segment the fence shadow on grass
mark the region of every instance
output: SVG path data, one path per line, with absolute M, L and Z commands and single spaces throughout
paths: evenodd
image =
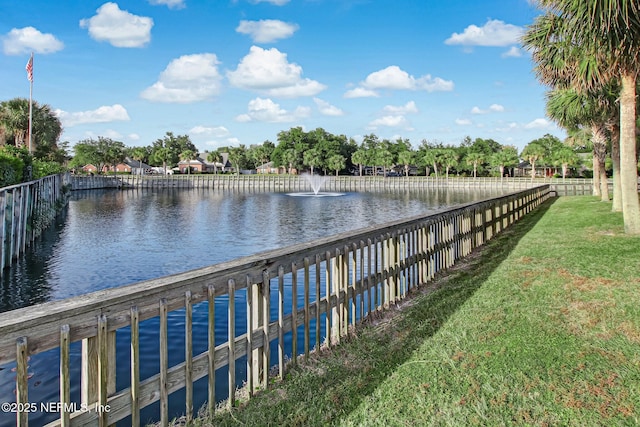
M 500 263 L 508 257 L 523 236 L 534 227 L 554 202 L 553 198 L 541 204 L 538 208 L 451 268 L 436 277 L 434 281 L 423 286 L 397 307 L 362 325 L 339 345 L 313 354 L 308 362 L 290 367 L 284 381 L 276 383 L 241 406 L 230 411 L 222 410 L 211 419 L 198 421 L 205 425 L 251 425 L 306 426 L 336 424 L 344 416 L 352 411 L 418 349 L 425 341 L 436 333 L 452 314 L 479 289 Z

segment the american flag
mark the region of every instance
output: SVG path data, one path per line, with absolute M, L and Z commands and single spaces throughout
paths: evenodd
M 30 82 L 33 82 L 33 56 L 32 54 L 27 64 L 26 65 L 27 77 Z

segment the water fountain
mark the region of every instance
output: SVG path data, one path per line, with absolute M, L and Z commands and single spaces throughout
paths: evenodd
M 335 192 L 331 192 L 321 191 L 322 186 L 327 179 L 326 176 L 317 175 L 313 174 L 304 173 L 300 176 L 311 186 L 312 192 L 305 192 L 287 193 L 287 195 L 292 196 L 322 197 L 330 197 L 341 196 L 346 193 Z

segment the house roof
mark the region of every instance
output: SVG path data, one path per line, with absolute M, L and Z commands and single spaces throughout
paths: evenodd
M 137 161 L 139 160 L 134 160 L 128 157 L 127 156 L 123 162 L 123 163 L 131 167 L 132 168 L 138 168 L 149 169 L 152 167 L 151 166 L 143 162 Z
M 197 157 L 196 159 L 188 160 L 190 161 L 184 160 L 182 160 L 177 163 L 182 165 L 187 164 L 207 164 L 201 158 Z
M 269 169 L 274 168 L 273 163 L 273 161 L 271 161 L 257 167 L 257 169 Z

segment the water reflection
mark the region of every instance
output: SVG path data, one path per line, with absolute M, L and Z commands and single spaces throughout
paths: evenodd
M 161 190 L 75 192 L 64 212 L 28 252 L 25 256 L 4 272 L 0 289 L 0 311 L 6 311 L 55 299 L 59 299 L 215 264 L 258 252 L 303 242 L 354 229 L 422 214 L 449 205 L 487 197 L 493 194 L 460 190 L 399 191 L 379 193 L 348 193 L 344 196 L 324 198 L 289 197 L 284 193 L 243 193 L 208 190 Z M 57 351 L 50 351 L 33 357 L 30 363 L 33 376 L 29 383 L 29 397 L 34 401 L 59 401 L 57 377 Z M 158 319 L 150 319 L 141 324 L 141 343 L 145 351 L 141 353 L 142 379 L 156 373 L 158 364 Z M 12 365 L 0 368 L 0 401 L 15 401 Z M 179 347 L 184 339 L 184 317 L 180 311 L 169 313 L 169 339 Z M 216 320 L 217 340 L 224 341 L 226 336 L 226 297 L 216 298 L 216 311 L 221 317 Z M 117 357 L 128 360 L 129 332 L 125 328 L 117 333 Z M 207 305 L 194 306 L 194 331 L 199 327 L 206 328 Z M 194 353 L 206 350 L 206 333 L 194 334 Z M 206 394 L 206 382 L 200 381 L 194 388 L 198 406 Z M 80 366 L 80 347 L 76 342 L 71 349 L 72 367 Z M 55 414 L 33 414 L 32 422 L 38 424 L 51 420 Z M 129 376 L 127 363 L 118 364 L 117 378 L 126 380 Z M 156 405 L 143 411 L 143 418 L 156 419 L 159 410 Z M 79 400 L 79 380 L 73 380 L 71 400 Z M 171 364 L 183 361 L 184 353 L 170 351 Z M 15 419 L 0 413 L 0 426 L 12 425 Z M 179 415 L 183 409 L 179 402 L 170 404 L 173 415 Z M 243 374 L 244 364 L 238 361 L 238 376 Z M 243 304 L 238 304 L 238 316 L 242 317 Z M 223 396 L 225 384 L 217 384 Z M 238 333 L 243 333 L 243 325 L 237 324 Z M 218 377 L 224 379 L 227 375 L 221 372 Z M 71 375 L 79 376 L 77 369 Z
M 380 193 L 348 193 L 344 196 L 328 198 L 287 197 L 285 193 L 246 193 L 214 191 L 209 189 L 189 190 L 160 189 L 120 191 L 109 190 L 75 192 L 66 210 L 25 255 L 3 274 L 0 289 L 0 312 L 6 311 L 55 299 L 60 299 L 110 287 L 114 287 L 214 264 L 258 252 L 298 243 L 408 216 L 423 214 L 443 206 L 474 200 L 491 195 L 485 192 L 462 190 L 395 191 Z

